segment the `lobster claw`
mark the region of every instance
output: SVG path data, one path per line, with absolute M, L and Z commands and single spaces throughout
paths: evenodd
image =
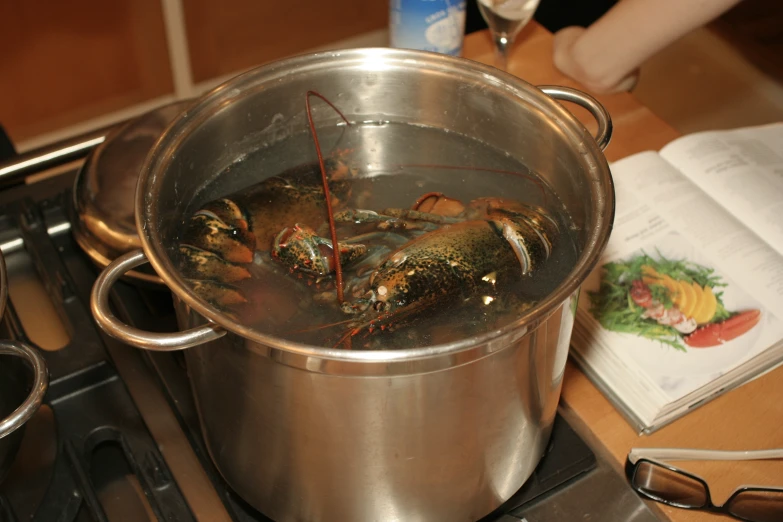
M 178 249 L 182 274 L 189 280 L 194 291 L 210 302 L 221 307 L 246 302 L 245 298 L 239 290 L 231 284 L 251 277 L 249 270 L 243 265 L 253 261 L 255 245 L 255 237 L 249 230 L 247 219 L 237 204 L 229 199 L 219 199 L 207 204 L 189 219 Z
M 237 263 L 248 263 L 252 262 L 256 245 L 255 235 L 249 230 L 247 220 L 239 207 L 233 201 L 226 199 L 219 199 L 207 205 L 195 213 L 190 219 L 181 244 L 190 245 L 205 251 L 215 253 L 227 261 Z
M 493 217 L 489 222 L 511 246 L 520 263 L 522 270 L 522 275 L 526 275 L 536 269 L 539 265 L 547 260 L 552 251 L 552 237 L 556 237 L 558 228 L 554 220 L 543 212 L 531 207 L 523 210 L 490 209 L 489 214 Z
M 204 279 L 220 281 L 227 283 L 233 283 L 251 277 L 250 272 L 243 266 L 229 262 L 222 257 L 214 253 L 189 245 L 184 244 L 179 247 L 181 259 L 180 269 L 185 277 L 196 279 Z
M 327 276 L 335 270 L 332 248 L 332 242 L 328 239 L 318 236 L 313 229 L 305 225 L 297 223 L 291 228 L 285 228 L 276 236 L 273 242 L 272 253 L 273 258 L 281 262 L 292 270 L 306 273 L 317 276 Z M 362 244 L 354 244 L 338 242 L 340 261 L 341 265 L 346 265 L 367 253 L 367 247 Z
M 221 308 L 224 308 L 233 305 L 245 303 L 248 301 L 241 292 L 234 286 L 216 281 L 208 280 L 199 280 L 189 279 L 188 281 L 196 293 Z
M 734 339 L 747 332 L 759 323 L 761 316 L 760 310 L 756 309 L 744 311 L 718 323 L 712 323 L 704 326 L 689 335 L 685 337 L 686 344 L 692 348 L 707 348 L 717 346 Z

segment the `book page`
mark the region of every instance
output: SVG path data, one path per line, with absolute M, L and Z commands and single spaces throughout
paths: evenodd
M 616 193 L 616 212 L 613 230 L 605 252 L 594 271 L 585 282 L 580 296 L 578 320 L 587 328 L 598 329 L 590 336 L 607 347 L 621 359 L 630 361 L 645 372 L 672 401 L 679 399 L 738 366 L 783 339 L 783 281 L 783 256 L 773 249 L 655 152 L 646 152 L 611 164 Z
M 662 149 L 660 154 L 736 217 L 783 255 L 783 123 L 724 131 L 716 131 L 693 134 L 677 139 Z

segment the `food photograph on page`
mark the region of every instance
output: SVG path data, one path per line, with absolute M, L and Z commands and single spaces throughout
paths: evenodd
M 707 260 L 680 234 L 671 232 L 655 243 L 623 256 L 608 256 L 604 260 L 583 285 L 582 307 L 589 309 L 589 314 L 602 328 L 601 337 L 612 346 L 617 346 L 665 389 L 686 393 L 708 380 L 712 380 L 769 347 L 780 335 L 783 324 L 737 283 Z
M 599 291 L 590 294 L 592 304 L 591 313 L 608 330 L 626 333 L 631 333 L 663 343 L 685 352 L 687 347 L 696 348 L 709 348 L 718 346 L 741 336 L 750 330 L 760 321 L 760 309 L 750 309 L 732 313 L 725 308 L 720 288 L 727 286 L 720 277 L 714 275 L 714 269 L 684 260 L 668 259 L 661 255 L 651 255 L 643 252 L 628 259 L 604 264 L 604 273 Z

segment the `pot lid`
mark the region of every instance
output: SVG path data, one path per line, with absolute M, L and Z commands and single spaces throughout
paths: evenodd
M 104 141 L 91 152 L 76 177 L 73 195 L 73 206 L 75 213 L 73 221 L 73 234 L 78 244 L 99 267 L 105 267 L 117 257 L 129 251 L 142 248 L 136 227 L 134 205 L 135 191 L 139 174 L 148 153 L 171 121 L 194 101 L 184 100 L 165 105 L 142 115 L 111 131 Z M 130 278 L 158 284 L 163 283 L 147 264 L 127 274 Z

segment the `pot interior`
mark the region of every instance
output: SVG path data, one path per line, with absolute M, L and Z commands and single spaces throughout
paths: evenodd
M 193 293 L 176 268 L 174 259 L 186 217 L 207 201 L 250 186 L 297 165 L 318 161 L 308 127 L 305 99 L 307 91 L 314 90 L 331 100 L 351 123 L 407 124 L 446 131 L 457 139 L 472 140 L 539 175 L 554 192 L 570 219 L 577 258 L 573 268 L 549 297 L 539 302 L 525 317 L 531 320 L 542 317 L 573 293 L 594 264 L 608 236 L 613 210 L 611 179 L 606 161 L 590 134 L 570 113 L 535 87 L 495 69 L 466 60 L 415 51 L 384 49 L 364 49 L 308 55 L 274 63 L 237 77 L 205 96 L 171 125 L 146 160 L 137 189 L 137 218 L 144 248 L 155 269 L 178 296 L 199 313 L 242 335 L 257 335 L 233 321 Z M 398 163 L 406 151 L 415 150 L 420 163 L 456 165 L 464 162 L 481 167 L 482 157 L 462 146 L 459 156 L 428 141 L 383 140 L 371 137 L 351 149 L 352 161 L 364 168 Z M 325 154 L 340 146 L 339 133 L 333 130 L 342 123 L 339 115 L 322 101 L 312 97 L 314 125 L 325 137 L 320 144 Z M 454 186 L 471 182 L 462 171 L 454 170 Z M 481 172 L 468 175 L 480 180 Z

